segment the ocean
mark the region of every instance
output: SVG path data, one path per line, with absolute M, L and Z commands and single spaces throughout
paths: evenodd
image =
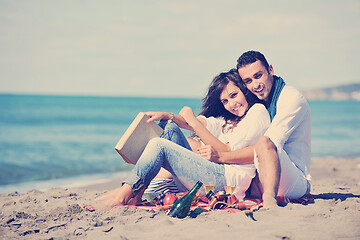
M 126 174 L 133 166 L 126 164 L 113 148 L 139 111 L 164 111 L 178 113 L 184 105 L 193 107 L 195 113 L 199 113 L 201 105 L 201 99 L 182 98 L 153 98 L 117 97 L 57 96 L 0 94 L 0 192 L 23 191 L 35 188 L 39 189 L 57 186 L 72 185 L 102 181 L 110 176 L 118 174 Z M 352 101 L 309 101 L 312 113 L 312 157 L 355 157 L 360 156 L 360 102 Z

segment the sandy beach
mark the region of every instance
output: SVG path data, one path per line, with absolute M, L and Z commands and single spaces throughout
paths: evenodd
M 311 165 L 312 185 L 312 193 L 315 199 L 314 203 L 306 205 L 296 204 L 288 204 L 284 207 L 264 211 L 257 211 L 251 214 L 240 213 L 230 213 L 221 210 L 203 213 L 194 218 L 177 219 L 168 217 L 164 211 L 143 210 L 124 207 L 105 212 L 93 212 L 85 211 L 82 207 L 82 203 L 89 203 L 97 196 L 110 189 L 118 187 L 120 180 L 79 188 L 55 188 L 44 191 L 33 190 L 22 194 L 14 193 L 0 194 L 0 239 L 307 239 L 360 239 L 360 158 L 314 158 Z

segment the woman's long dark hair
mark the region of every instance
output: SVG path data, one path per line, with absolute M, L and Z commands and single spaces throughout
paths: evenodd
M 215 77 L 211 83 L 206 96 L 202 100 L 203 105 L 202 106 L 202 110 L 200 114 L 206 117 L 223 117 L 226 123 L 231 123 L 236 126 L 237 123 L 244 117 L 246 113 L 241 117 L 235 115 L 231 113 L 227 110 L 225 108 L 220 100 L 220 96 L 224 89 L 230 81 L 234 83 L 240 89 L 244 95 L 248 103 L 249 108 L 256 103 L 260 102 L 257 97 L 248 90 L 239 75 L 237 69 L 232 69 L 227 72 L 221 73 Z

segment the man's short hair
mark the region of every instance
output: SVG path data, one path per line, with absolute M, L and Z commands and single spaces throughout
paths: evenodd
M 261 53 L 257 51 L 247 51 L 240 56 L 237 61 L 237 69 L 255 62 L 258 60 L 260 60 L 263 65 L 267 70 L 269 73 L 269 65 L 264 55 Z

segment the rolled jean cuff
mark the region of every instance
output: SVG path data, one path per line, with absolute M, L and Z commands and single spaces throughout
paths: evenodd
M 142 179 L 141 179 L 135 174 L 130 174 L 132 175 L 128 176 L 122 184 L 123 185 L 125 183 L 129 184 L 133 191 L 133 197 L 135 197 L 142 189 L 145 185 Z

